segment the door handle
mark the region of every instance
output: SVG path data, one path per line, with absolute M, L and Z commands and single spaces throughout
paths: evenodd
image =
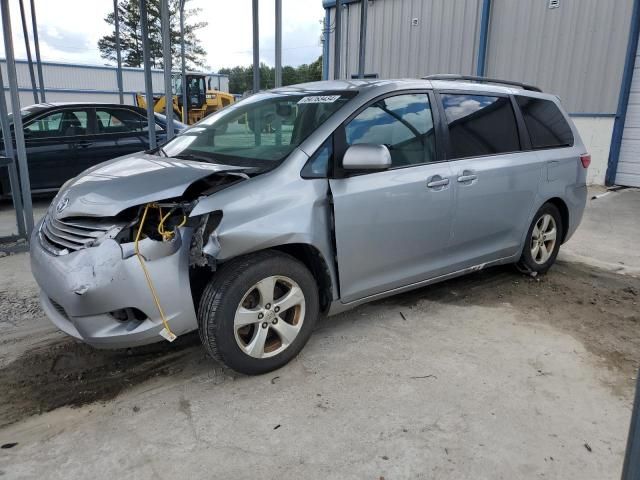
M 432 177 L 431 181 L 428 182 L 427 185 L 428 188 L 433 188 L 445 186 L 449 184 L 449 179 L 447 178 L 442 178 L 436 175 L 437 176 Z
M 463 174 L 458 177 L 457 181 L 461 183 L 470 182 L 477 179 L 477 175 L 469 172 L 463 172 Z
M 93 145 L 93 142 L 87 141 L 80 141 L 75 144 L 77 147 L 84 148 L 91 147 L 89 146 Z

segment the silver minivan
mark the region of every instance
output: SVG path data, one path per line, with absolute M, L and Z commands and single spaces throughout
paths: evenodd
M 67 334 L 99 348 L 130 347 L 173 338 L 197 329 L 207 351 L 233 369 L 252 375 L 269 371 L 288 363 L 308 341 L 319 314 L 334 314 L 369 301 L 498 264 L 514 263 L 524 272 L 543 273 L 554 263 L 560 247 L 579 226 L 586 200 L 586 174 L 590 159 L 576 129 L 556 97 L 531 86 L 486 79 L 435 75 L 419 80 L 330 81 L 302 84 L 256 94 L 202 120 L 160 148 L 112 160 L 91 168 L 63 186 L 34 232 L 31 244 L 32 271 L 41 289 L 41 303 L 48 317 Z

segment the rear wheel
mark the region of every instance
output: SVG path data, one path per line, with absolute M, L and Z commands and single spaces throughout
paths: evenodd
M 560 245 L 564 230 L 560 213 L 555 205 L 548 203 L 540 208 L 536 214 L 528 231 L 523 251 L 520 259 L 517 265 L 518 269 L 526 273 L 545 273 L 555 261 L 559 251 Z
M 223 266 L 205 288 L 199 305 L 198 318 L 200 336 L 205 347 L 210 354 L 234 370 L 248 374 L 261 374 L 278 368 L 289 362 L 304 346 L 311 334 L 319 313 L 319 304 L 317 286 L 313 277 L 303 264 L 291 256 L 275 251 L 268 251 L 234 260 Z

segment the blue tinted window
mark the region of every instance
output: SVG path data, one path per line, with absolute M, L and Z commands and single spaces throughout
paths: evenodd
M 547 100 L 518 96 L 516 98 L 521 110 L 525 124 L 529 134 L 533 148 L 547 148 L 567 146 L 573 145 L 574 141 L 571 129 L 557 105 L 551 101 Z
M 304 167 L 301 173 L 303 178 L 326 178 L 328 175 L 328 170 L 333 151 L 331 138 L 323 144 L 323 145 L 307 163 Z
M 510 99 L 505 97 L 459 94 L 442 94 L 441 96 L 448 126 L 452 158 L 460 158 L 489 155 L 516 151 L 520 150 L 520 145 L 516 121 Z
M 362 144 L 370 144 L 387 145 L 391 154 L 393 166 L 403 166 L 428 162 L 435 160 L 435 142 L 433 120 L 428 95 L 424 94 L 407 94 L 384 98 L 368 107 L 346 125 L 345 130 L 347 145 Z

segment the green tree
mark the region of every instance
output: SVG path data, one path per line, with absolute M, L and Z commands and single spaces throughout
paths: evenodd
M 141 67 L 143 63 L 140 17 L 139 0 L 118 0 L 118 6 L 120 21 L 120 40 L 123 64 L 132 67 Z M 206 53 L 195 33 L 206 26 L 208 22 L 194 21 L 202 10 L 198 8 L 190 9 L 185 8 L 185 56 L 187 69 L 198 69 L 207 68 L 205 61 Z M 160 0 L 147 0 L 150 55 L 152 66 L 158 68 L 163 68 L 162 42 L 160 14 Z M 170 33 L 172 60 L 172 65 L 176 67 L 180 66 L 180 47 L 181 41 L 179 23 L 179 6 L 180 0 L 169 0 Z M 103 58 L 112 62 L 116 62 L 116 46 L 114 13 L 110 12 L 104 20 L 113 27 L 112 33 L 104 36 L 98 41 L 98 47 Z
M 284 86 L 294 84 L 321 80 L 322 76 L 322 56 L 310 64 L 303 64 L 297 67 L 288 66 L 284 66 L 282 70 L 282 82 Z M 236 66 L 232 68 L 221 68 L 218 73 L 229 75 L 229 88 L 230 92 L 240 94 L 253 90 L 253 70 L 252 66 Z M 260 67 L 260 89 L 267 89 L 274 88 L 275 84 L 275 69 L 261 62 Z

